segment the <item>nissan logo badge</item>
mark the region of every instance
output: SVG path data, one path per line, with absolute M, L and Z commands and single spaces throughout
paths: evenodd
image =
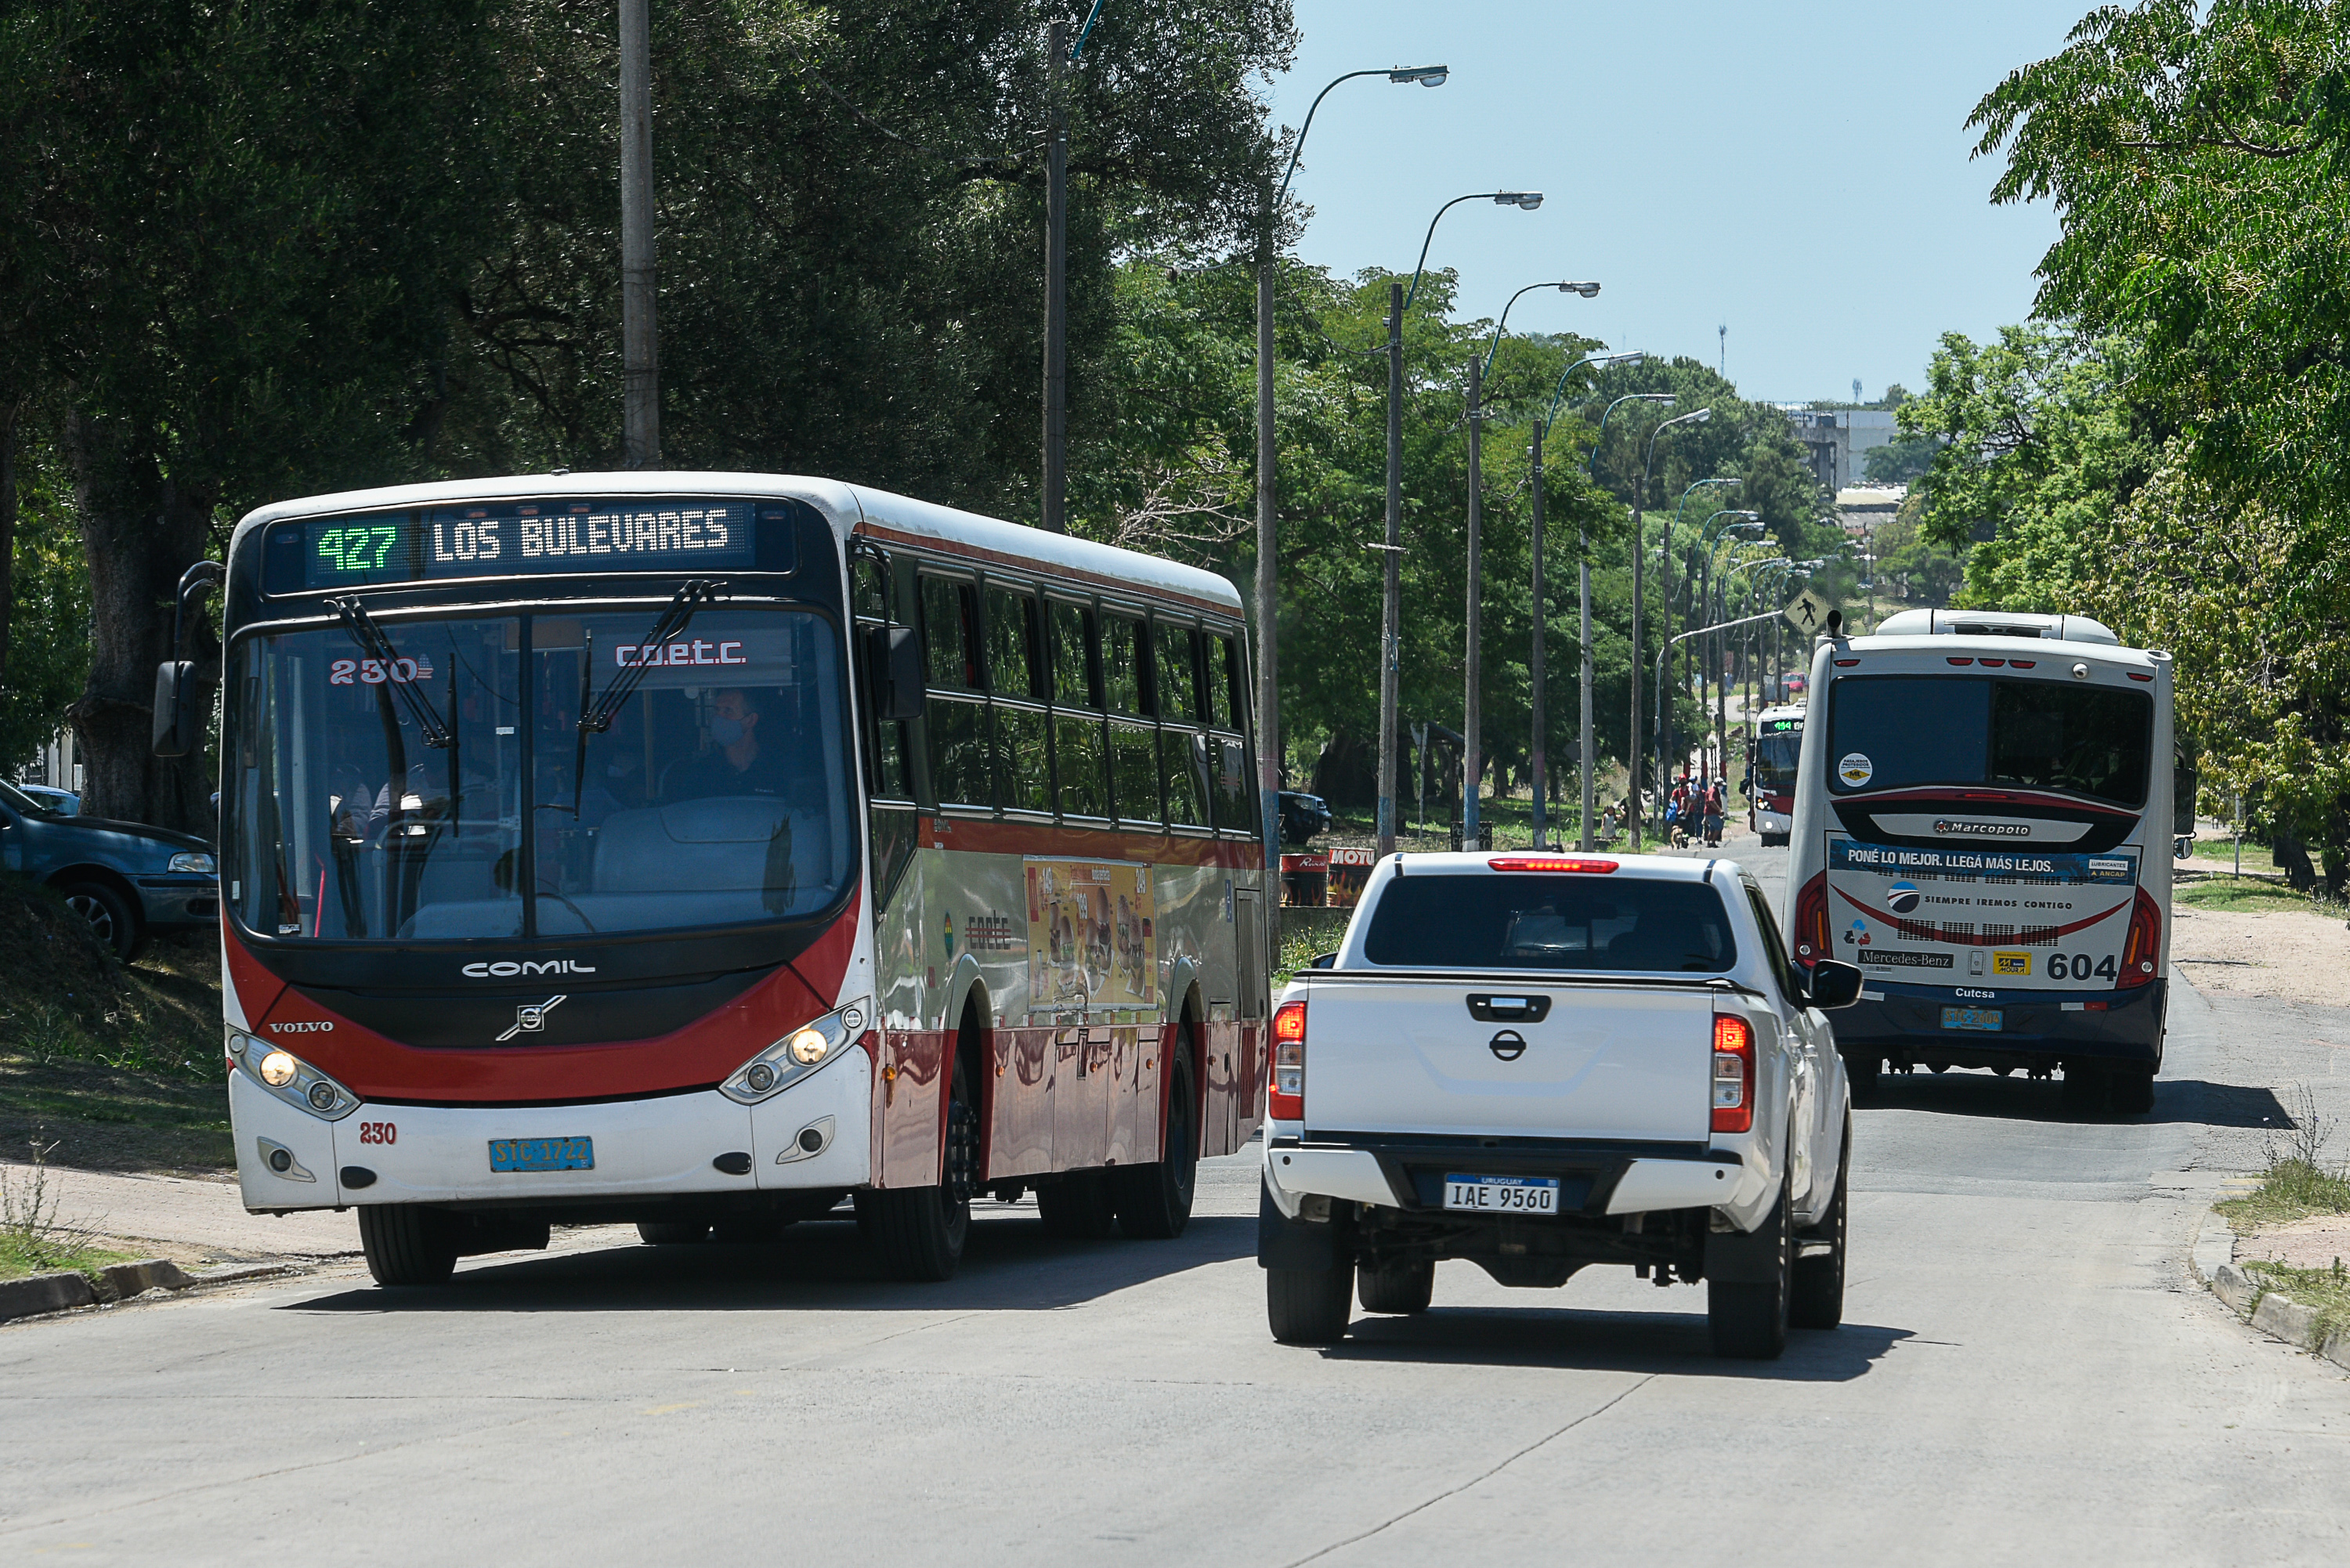
M 1523 1037 L 1515 1031 L 1506 1029 L 1497 1033 L 1489 1043 L 1489 1048 L 1497 1058 L 1505 1062 L 1514 1061 L 1525 1052 L 1527 1044 Z

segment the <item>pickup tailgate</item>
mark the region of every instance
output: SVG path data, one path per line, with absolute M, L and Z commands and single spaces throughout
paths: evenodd
M 1604 984 L 1529 985 L 1508 979 L 1439 981 L 1315 979 L 1308 989 L 1304 1109 L 1308 1135 L 1339 1132 L 1472 1135 L 1702 1142 L 1710 1136 L 1713 995 L 1702 987 Z

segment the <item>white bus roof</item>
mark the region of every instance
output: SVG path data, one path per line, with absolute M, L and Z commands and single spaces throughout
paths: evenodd
M 272 523 L 323 514 L 498 500 L 633 494 L 784 497 L 804 501 L 822 514 L 844 540 L 854 533 L 962 556 L 976 563 L 1040 569 L 1149 600 L 1176 600 L 1236 618 L 1243 612 L 1243 598 L 1231 582 L 1216 574 L 1165 559 L 827 478 L 723 472 L 636 472 L 517 475 L 393 486 L 294 499 L 263 505 L 240 519 L 234 538 Z
M 1807 716 L 1807 706 L 1798 703 L 1768 705 L 1762 708 L 1754 715 L 1756 722 L 1804 718 Z
M 1871 635 L 1887 637 L 1948 635 L 1971 637 L 2002 637 L 2119 645 L 2120 639 L 2113 630 L 2095 619 L 2082 616 L 1942 609 L 1914 609 L 1902 611 L 1885 618 Z

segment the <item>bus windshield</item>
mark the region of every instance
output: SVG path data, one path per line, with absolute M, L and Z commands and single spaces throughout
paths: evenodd
M 796 919 L 831 907 L 855 868 L 850 752 L 835 625 L 806 609 L 705 609 L 665 643 L 644 644 L 655 612 L 546 612 L 376 622 L 249 636 L 231 654 L 234 751 L 225 772 L 228 906 L 248 930 L 281 940 L 367 941 L 638 932 Z M 610 715 L 603 730 L 580 725 L 589 711 Z
M 1801 721 L 1772 721 L 1755 740 L 1752 794 L 1759 796 L 1786 796 L 1794 793 L 1802 740 L 1801 728 L 1783 726 L 1799 725 Z
M 2126 806 L 2142 806 L 2147 797 L 2153 716 L 2151 693 L 2034 680 L 1949 676 L 1864 676 L 1834 681 L 1828 768 L 1830 789 L 1837 794 L 1926 784 L 1994 785 L 2056 791 Z

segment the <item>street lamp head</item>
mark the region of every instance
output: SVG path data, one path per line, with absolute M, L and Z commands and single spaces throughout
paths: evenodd
M 1519 192 L 1504 191 L 1495 192 L 1492 198 L 1496 204 L 1515 205 L 1524 210 L 1532 211 L 1540 208 L 1544 196 L 1539 192 Z
M 1696 410 L 1688 417 L 1690 422 L 1701 424 L 1710 421 L 1712 411 L 1710 407 Z
M 1391 84 L 1402 85 L 1416 82 L 1426 88 L 1438 88 L 1444 85 L 1449 76 L 1449 67 L 1441 65 L 1419 67 L 1401 67 L 1391 69 L 1388 74 Z
M 1735 515 L 1751 523 L 1761 521 L 1762 515 L 1758 511 L 1746 510 L 1736 513 Z
M 1585 282 L 1562 282 L 1557 286 L 1561 292 L 1574 292 L 1586 298 L 1590 298 L 1597 296 L 1601 290 L 1601 285 L 1594 280 Z

